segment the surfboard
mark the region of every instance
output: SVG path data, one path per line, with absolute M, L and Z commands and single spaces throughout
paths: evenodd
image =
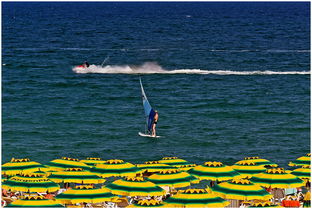
M 148 134 L 145 134 L 141 132 L 138 132 L 139 136 L 146 137 L 155 138 L 159 138 L 162 136 L 155 136 L 155 137 Z

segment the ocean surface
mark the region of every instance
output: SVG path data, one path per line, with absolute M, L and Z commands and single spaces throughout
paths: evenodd
M 83 159 L 87 157 L 116 158 L 135 163 L 161 159 L 167 156 L 176 156 L 197 164 L 207 161 L 220 161 L 229 165 L 245 157 L 258 156 L 272 161 L 285 168 L 290 161 L 310 152 L 310 2 L 243 2 L 206 2 L 196 3 L 162 2 L 122 2 L 56 2 L 52 3 L 2 2 L 2 164 L 13 158 L 25 158 L 44 163 L 63 156 Z M 138 131 L 144 131 L 145 121 L 139 81 L 140 75 L 149 101 L 159 113 L 157 132 L 159 139 L 138 137 Z M 74 67 L 88 61 L 92 66 L 86 70 L 80 70 Z

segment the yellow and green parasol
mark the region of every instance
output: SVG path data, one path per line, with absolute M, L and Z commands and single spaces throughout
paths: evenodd
M 53 200 L 48 199 L 44 199 L 43 197 L 38 196 L 36 197 L 25 197 L 21 199 L 19 199 L 7 205 L 6 207 L 23 207 L 35 208 L 40 207 L 38 208 L 53 207 L 51 208 L 60 207 L 64 207 L 64 206 L 60 204 Z
M 89 158 L 82 160 L 79 161 L 86 164 L 89 166 L 95 166 L 97 164 L 105 163 L 106 161 L 100 159 L 102 158 L 93 158 L 89 157 Z
M 189 189 L 185 190 L 179 190 L 177 194 L 168 198 L 168 199 L 163 202 L 169 207 L 185 207 L 192 208 L 213 207 L 217 208 L 218 207 L 224 207 L 230 204 L 229 203 L 229 202 L 211 193 L 204 189 Z
M 238 163 L 232 166 L 231 167 L 241 175 L 241 178 L 250 178 L 254 175 L 265 171 L 267 169 L 263 166 L 265 165 L 256 165 L 256 163 L 255 162 L 245 161 L 239 161 L 241 162 L 236 162 Z
M 306 156 L 303 156 L 298 158 L 294 161 L 289 163 L 288 165 L 291 166 L 298 166 L 311 165 L 311 154 L 309 153 L 307 153 Z
M 181 171 L 177 169 L 173 169 L 169 170 L 164 170 L 150 176 L 146 179 L 154 183 L 159 186 L 168 186 L 177 188 L 186 187 L 191 185 L 191 183 L 199 183 L 199 180 L 197 179 L 193 176 L 186 172 Z
M 88 171 L 86 171 L 81 168 L 69 168 L 64 171 L 53 172 L 48 178 L 57 183 L 70 183 L 89 184 L 97 184 L 104 183 L 106 180 Z
M 94 188 L 93 186 L 89 185 L 81 185 L 75 187 L 77 188 L 68 190 L 56 196 L 57 203 L 58 202 L 59 202 L 63 204 L 74 204 L 83 202 L 90 203 L 98 203 L 106 201 L 111 201 L 112 198 L 117 197 L 111 193 L 108 189 L 104 188 Z
M 240 178 L 240 174 L 234 170 L 229 166 L 227 166 L 220 162 L 205 162 L 204 165 L 199 165 L 187 172 L 201 180 L 205 180 L 220 181 L 229 180 L 235 178 Z
M 2 175 L 13 176 L 17 174 L 28 173 L 34 172 L 39 170 L 41 169 L 45 169 L 44 165 L 34 161 L 30 161 L 30 159 L 29 158 L 19 159 L 12 158 L 11 161 L 2 165 L 2 169 L 1 171 Z
M 196 164 L 192 163 L 190 163 L 187 161 L 186 160 L 175 157 L 163 157 L 165 158 L 161 158 L 163 159 L 158 161 L 160 162 L 158 163 L 165 164 L 176 167 L 180 168 L 182 170 L 188 170 L 196 166 Z
M 255 202 L 250 205 L 249 208 L 262 207 L 272 208 L 273 207 L 281 207 L 283 206 L 275 205 L 271 202 L 270 201 L 266 201 L 264 202 Z
M 53 160 L 48 163 L 47 164 L 49 170 L 61 171 L 70 168 L 83 168 L 84 170 L 88 170 L 91 168 L 86 164 L 84 163 L 79 161 L 79 159 L 64 157 L 61 158 L 63 159 L 57 159 Z
M 256 156 L 257 157 L 245 157 L 244 160 L 236 162 L 235 164 L 238 164 L 243 161 L 244 162 L 252 162 L 256 164 L 257 165 L 264 165 L 266 167 L 277 167 L 278 165 L 266 159 L 263 159 Z
M 162 188 L 151 182 L 146 180 L 145 181 L 143 177 L 126 177 L 125 179 L 121 179 L 117 180 L 106 186 L 113 194 L 127 196 L 158 196 L 165 195 L 166 191 L 162 189 Z
M 138 208 L 145 207 L 149 208 L 162 207 L 166 207 L 166 205 L 162 202 L 157 200 L 149 199 L 151 200 L 145 199 L 147 200 L 140 200 L 136 203 L 132 204 L 126 207 L 129 208 L 135 208 L 140 207 Z
M 300 179 L 294 175 L 289 173 L 286 173 L 284 169 L 282 168 L 275 168 L 273 169 L 269 169 L 262 173 L 254 175 L 250 180 L 252 182 L 261 186 L 269 188 L 269 187 L 274 188 L 294 188 L 304 186 L 304 181 Z
M 310 180 L 311 176 L 311 166 L 309 165 L 304 165 L 306 166 L 302 166 L 302 168 L 298 168 L 292 171 L 291 174 L 292 174 L 303 180 Z
M 158 162 L 160 161 L 148 161 L 143 164 L 136 164 L 136 166 L 144 172 L 148 172 L 152 173 L 159 172 L 163 170 L 174 169 L 176 169 L 176 167 L 161 163 Z
M 225 199 L 248 200 L 258 199 L 259 200 L 269 200 L 273 196 L 260 186 L 253 184 L 253 183 L 246 179 L 235 179 L 237 180 L 232 180 L 229 182 L 223 182 L 219 184 L 217 184 L 213 187 L 210 189 L 214 192 L 213 193 Z
M 15 191 L 30 192 L 54 192 L 59 190 L 60 186 L 52 181 L 46 178 L 40 176 L 36 174 L 22 174 L 24 175 L 11 177 L 10 179 L 2 183 L 2 188 L 9 190 Z
M 115 159 L 116 160 L 107 160 L 105 163 L 101 164 L 96 164 L 96 166 L 91 168 L 91 172 L 96 174 L 104 178 L 115 176 L 113 177 L 120 176 L 135 176 L 140 173 L 142 173 L 142 171 L 134 165 L 130 163 Z

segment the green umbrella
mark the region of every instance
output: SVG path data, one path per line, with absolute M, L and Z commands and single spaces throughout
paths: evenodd
M 240 162 L 244 161 L 242 162 L 251 162 L 256 164 L 254 165 L 264 165 L 266 167 L 277 167 L 278 165 L 266 159 L 264 159 L 257 157 L 245 157 L 244 160 L 236 162 L 235 164 L 237 165 L 238 164 L 239 166 Z
M 188 170 L 196 166 L 196 164 L 192 163 L 190 163 L 187 161 L 186 160 L 175 157 L 163 157 L 165 158 L 161 158 L 163 159 L 158 161 L 160 162 L 158 163 L 165 164 L 176 167 L 180 168 L 182 170 Z
M 292 171 L 291 174 L 292 174 L 303 180 L 310 180 L 311 174 L 311 169 L 310 165 L 305 165 L 307 166 L 302 166 L 302 168 L 298 168 Z
M 79 161 L 79 159 L 70 158 L 66 157 L 62 157 L 62 159 L 56 159 L 47 163 L 47 165 L 49 168 L 49 170 L 61 171 L 70 168 L 83 168 L 84 170 L 88 170 L 91 168 L 86 164 L 84 163 Z
M 53 207 L 51 208 L 60 207 L 64 207 L 64 206 L 60 204 L 53 200 L 48 199 L 44 199 L 43 197 L 38 196 L 36 197 L 26 197 L 22 199 L 17 199 L 19 200 L 14 201 L 6 206 L 7 207 L 26 207 L 35 208 L 40 207 L 38 208 Z
M 104 183 L 106 180 L 88 171 L 86 171 L 81 168 L 70 168 L 63 171 L 53 172 L 48 178 L 57 183 L 70 183 L 89 184 L 97 184 Z
M 143 164 L 136 164 L 136 166 L 144 172 L 148 172 L 152 173 L 159 172 L 163 170 L 174 169 L 176 169 L 176 167 L 161 163 L 158 162 L 160 161 L 148 161 Z
M 56 200 L 61 203 L 64 204 L 74 204 L 83 202 L 90 203 L 98 203 L 106 201 L 110 201 L 116 196 L 111 193 L 108 189 L 104 188 L 94 188 L 93 186 L 89 185 L 80 185 L 82 186 L 77 186 L 75 187 L 77 188 L 68 190 L 56 196 Z
M 95 166 L 97 164 L 105 163 L 106 161 L 100 159 L 102 158 L 86 158 L 88 159 L 80 160 L 80 162 L 87 164 L 89 166 Z
M 173 169 L 171 170 L 167 170 L 161 171 L 158 173 L 154 174 L 146 179 L 158 185 L 159 186 L 168 186 L 177 188 L 190 186 L 192 182 L 193 183 L 199 183 L 199 180 L 194 177 L 188 173 L 186 172 L 181 171 L 177 169 Z
M 149 181 L 144 180 L 142 177 L 128 177 L 126 178 L 117 180 L 106 186 L 113 194 L 127 196 L 158 196 L 165 195 L 166 191 L 164 190 L 160 187 L 153 183 Z
M 167 207 L 166 206 L 163 202 L 157 200 L 149 199 L 151 200 L 148 199 L 144 200 L 140 200 L 136 203 L 130 205 L 125 208 L 135 208 L 139 207 L 139 208 L 143 207 L 148 208 L 163 207 Z
M 2 175 L 6 175 L 11 176 L 24 173 L 29 173 L 40 170 L 45 168 L 44 165 L 34 161 L 30 161 L 30 159 L 28 158 L 22 159 L 18 159 L 12 158 L 11 161 L 2 165 L 2 172 L 1 170 Z
M 286 173 L 284 169 L 282 168 L 278 168 L 274 169 L 269 169 L 262 173 L 254 175 L 250 180 L 252 182 L 261 186 L 269 188 L 269 187 L 274 188 L 295 188 L 299 187 L 304 186 L 304 181 L 292 174 Z
M 236 178 L 240 178 L 240 174 L 231 168 L 231 167 L 224 165 L 220 162 L 207 162 L 203 164 L 205 165 L 199 165 L 187 172 L 201 180 L 205 180 L 220 181 L 228 180 Z
M 215 194 L 225 199 L 247 200 L 259 199 L 260 200 L 269 200 L 273 196 L 261 187 L 250 182 L 249 180 L 245 179 L 240 179 L 238 180 L 233 180 L 229 182 L 223 182 L 219 184 L 217 184 L 213 187 L 211 188 L 214 194 Z
M 211 193 L 204 189 L 189 189 L 185 190 L 179 190 L 178 193 L 173 196 L 170 197 L 166 200 L 163 202 L 169 207 L 189 207 L 193 208 L 197 207 L 201 208 L 206 207 L 224 207 L 230 204 L 229 202 Z
M 24 174 L 21 176 L 16 176 L 12 177 L 8 180 L 2 183 L 2 188 L 9 190 L 27 192 L 43 192 L 41 193 L 48 192 L 54 192 L 59 190 L 60 186 L 47 178 L 38 176 L 38 174 Z
M 101 164 L 96 164 L 96 166 L 91 168 L 91 172 L 96 174 L 104 178 L 114 176 L 114 177 L 123 176 L 135 176 L 138 174 L 142 173 L 142 171 L 134 165 L 130 163 L 115 159 L 116 160 L 107 160 L 105 163 Z
M 241 175 L 241 178 L 250 178 L 254 175 L 265 171 L 267 169 L 263 166 L 265 165 L 256 165 L 256 163 L 255 162 L 245 161 L 241 161 L 236 164 L 232 166 L 231 167 Z
M 311 154 L 309 153 L 307 154 L 305 155 L 307 156 L 303 156 L 298 158 L 294 161 L 289 163 L 288 165 L 291 166 L 298 166 L 311 165 Z

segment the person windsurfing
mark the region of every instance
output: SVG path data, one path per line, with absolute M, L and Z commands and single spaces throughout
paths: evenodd
M 155 110 L 155 113 L 152 124 L 152 135 L 150 136 L 155 137 L 156 137 L 156 125 L 158 121 L 158 116 L 159 118 L 158 112 L 159 111 Z

